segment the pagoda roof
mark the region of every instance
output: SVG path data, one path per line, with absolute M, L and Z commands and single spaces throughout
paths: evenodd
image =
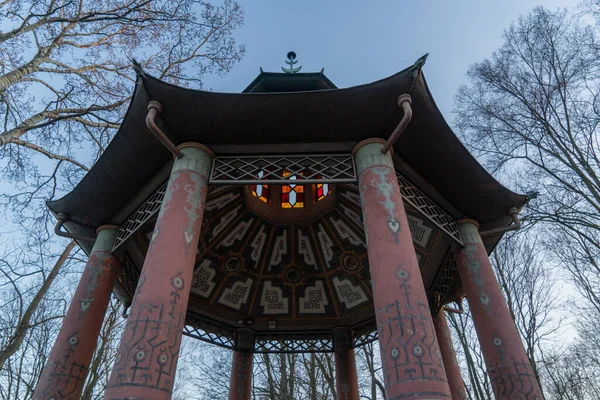
M 398 95 L 409 92 L 412 97 L 413 118 L 393 147 L 395 156 L 407 164 L 455 209 L 449 213 L 455 218 L 466 217 L 479 221 L 483 230 L 509 225 L 511 220 L 506 215 L 510 207 L 522 208 L 528 197 L 513 192 L 502 185 L 483 168 L 462 144 L 447 123 L 436 105 L 420 68 L 413 65 L 393 75 L 375 82 L 347 88 L 337 88 L 322 74 L 283 74 L 261 73 L 244 93 L 222 93 L 182 88 L 139 72 L 132 99 L 122 125 L 101 157 L 72 191 L 60 199 L 48 202 L 51 212 L 68 214 L 71 220 L 64 225 L 69 232 L 90 235 L 101 224 L 120 224 L 129 215 L 122 215 L 125 208 L 133 210 L 146 199 L 148 184 L 158 177 L 166 178 L 172 155 L 148 130 L 145 121 L 149 101 L 154 100 L 162 104 L 163 110 L 156 122 L 175 144 L 197 142 L 209 146 L 217 155 L 314 153 L 316 148 L 320 152 L 348 152 L 361 140 L 375 137 L 387 139 L 403 116 L 397 104 Z M 324 86 L 319 90 L 280 92 L 251 91 L 268 82 L 282 84 L 282 79 L 310 80 Z M 154 190 L 163 181 L 154 183 Z
M 243 93 L 281 93 L 286 92 L 309 91 L 332 89 L 338 89 L 325 75 L 323 71 L 316 73 L 281 73 L 265 72 L 261 69 L 260 74 L 244 89 Z

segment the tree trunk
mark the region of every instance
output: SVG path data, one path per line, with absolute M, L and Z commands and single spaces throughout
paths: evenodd
M 273 375 L 272 375 L 270 358 L 269 354 L 265 353 L 263 353 L 263 359 L 265 363 L 265 368 L 267 375 L 268 389 L 269 399 L 272 400 L 276 400 L 276 390 L 274 384 Z
M 287 368 L 287 361 L 285 353 L 280 353 L 280 366 L 281 370 L 280 379 L 280 395 L 282 400 L 287 400 L 289 399 L 287 375 L 288 375 Z

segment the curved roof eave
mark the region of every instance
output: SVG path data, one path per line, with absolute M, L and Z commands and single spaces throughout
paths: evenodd
M 72 222 L 65 225 L 70 232 L 90 234 L 96 226 L 106 223 L 122 223 L 112 219 L 170 159 L 170 153 L 147 129 L 145 123 L 148 102 L 153 99 L 162 103 L 163 111 L 157 122 L 176 144 L 193 141 L 226 150 L 230 145 L 237 150 L 248 145 L 308 143 L 356 143 L 368 137 L 387 138 L 403 115 L 395 102 L 400 94 L 410 91 L 413 99 L 413 119 L 393 148 L 400 155 L 443 196 L 466 216 L 482 222 L 484 228 L 508 225 L 504 216 L 510 207 L 521 207 L 526 201 L 525 196 L 515 194 L 496 181 L 472 156 L 453 133 L 433 100 L 423 76 L 412 66 L 389 77 L 367 84 L 346 88 L 304 92 L 280 93 L 218 93 L 182 88 L 149 76 L 140 75 L 122 125 L 101 157 L 73 190 L 59 200 L 48 202 L 48 206 L 55 214 L 61 212 L 70 215 Z
M 418 75 L 411 90 L 413 114 L 411 122 L 395 144 L 393 149 L 448 201 L 463 213 L 462 217 L 476 219 L 484 230 L 510 225 L 511 220 L 507 214 L 511 207 L 522 208 L 527 201 L 527 197 L 516 193 L 502 185 L 483 167 L 465 147 L 452 130 L 437 106 L 422 73 Z M 419 118 L 419 115 L 426 115 L 430 118 Z

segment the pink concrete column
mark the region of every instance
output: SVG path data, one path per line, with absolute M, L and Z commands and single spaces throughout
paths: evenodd
M 531 366 L 495 276 L 486 251 L 478 231 L 479 226 L 475 220 L 459 220 L 459 228 L 465 247 L 456 250 L 456 259 L 458 268 L 469 305 L 496 399 L 509 400 L 519 399 L 526 400 L 539 400 L 543 399 L 542 393 Z
M 373 293 L 387 400 L 402 399 L 450 399 L 450 393 L 426 295 L 421 276 L 390 152 L 380 153 L 384 142 L 380 139 L 371 139 L 359 143 L 354 150 L 359 182 L 370 270 L 373 286 Z
M 182 333 L 191 286 L 191 282 L 207 191 L 207 180 L 211 165 L 212 152 L 204 146 L 187 142 L 179 147 L 184 156 L 175 160 L 164 198 L 152 236 L 141 274 L 111 375 L 105 394 L 105 399 L 171 399 Z
M 343 327 L 332 330 L 335 361 L 335 372 L 337 400 L 360 400 L 355 357 L 354 349 L 352 347 L 352 337 L 350 328 Z
M 438 341 L 452 397 L 452 399 L 459 400 L 466 400 L 468 397 L 461 374 L 460 369 L 445 315 L 443 308 L 438 314 L 433 317 L 433 320 Z
M 33 397 L 35 399 L 79 399 L 81 394 L 98 338 L 110 297 L 120 260 L 110 253 L 118 231 L 118 226 L 106 225 L 98 228 L 96 240 L 77 288 L 49 357 L 38 382 Z
M 229 400 L 251 400 L 251 388 L 253 373 L 254 339 L 254 332 L 250 330 L 241 330 L 236 333 L 236 348 L 233 352 L 232 368 L 231 372 L 230 383 Z

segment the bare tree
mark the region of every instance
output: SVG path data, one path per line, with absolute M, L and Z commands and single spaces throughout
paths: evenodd
M 462 375 L 467 391 L 468 399 L 484 400 L 493 398 L 493 392 L 477 336 L 475 332 L 473 322 L 467 304 L 464 314 L 456 314 L 452 313 L 448 314 L 448 323 L 453 335 L 458 360 L 462 367 Z
M 547 247 L 571 272 L 574 279 L 585 284 L 578 287 L 591 305 L 600 310 L 597 295 L 600 290 L 600 269 L 598 263 L 600 247 L 600 152 L 598 137 L 598 124 L 600 120 L 600 64 L 595 28 L 585 25 L 581 19 L 564 11 L 552 12 L 540 7 L 522 17 L 505 32 L 503 45 L 491 58 L 472 66 L 468 73 L 470 85 L 461 87 L 457 96 L 457 123 L 465 141 L 493 171 L 502 171 L 520 191 L 540 194 L 527 207 L 527 219 L 543 224 L 544 234 L 543 240 Z M 573 249 L 565 254 L 564 249 Z
M 564 316 L 559 314 L 561 304 L 556 293 L 557 287 L 551 275 L 557 270 L 551 267 L 545 258 L 542 248 L 533 237 L 534 231 L 510 235 L 505 238 L 492 255 L 492 263 L 512 317 L 524 345 L 525 350 L 537 379 L 542 384 L 540 377 L 539 364 L 542 349 L 546 346 L 554 345 L 558 335 L 562 333 L 561 327 Z
M 102 399 L 104 394 L 116 355 L 122 331 L 124 327 L 124 319 L 121 318 L 121 303 L 114 297 L 112 297 L 108 306 L 108 308 L 99 337 L 97 346 L 92 358 L 84 388 L 81 397 L 82 400 L 89 400 Z
M 71 263 L 76 273 L 65 267 L 63 258 L 71 254 L 74 244 L 68 245 L 59 261 L 53 257 L 57 243 L 51 238 L 51 219 L 44 202 L 70 191 L 102 153 L 118 128 L 136 82 L 131 60 L 136 59 L 147 72 L 172 83 L 201 89 L 204 74 L 224 74 L 243 56 L 244 48 L 236 44 L 232 32 L 243 23 L 243 12 L 235 1 L 225 0 L 216 5 L 201 0 L 102 0 L 98 1 L 0 0 L 1 31 L 0 40 L 0 181 L 5 189 L 0 196 L 0 207 L 11 235 L 0 247 L 0 253 L 5 253 L 0 278 L 0 384 L 2 397 L 24 399 L 31 395 L 23 388 L 33 386 L 56 334 L 56 327 L 66 308 L 68 296 L 81 271 L 82 263 Z M 103 335 L 85 395 L 96 396 L 103 381 L 111 354 L 109 341 Z M 104 329 L 117 322 L 110 313 Z M 21 365 L 28 362 L 33 363 L 21 371 Z
M 253 386 L 253 390 L 260 399 L 276 399 L 289 400 L 298 398 L 302 398 L 300 394 L 302 390 L 297 387 L 296 382 L 299 377 L 305 373 L 301 364 L 297 365 L 298 355 L 293 353 L 289 354 L 284 353 L 276 354 L 268 354 L 266 353 L 255 357 L 255 369 Z M 306 379 L 305 376 L 301 379 Z
M 359 381 L 363 381 L 365 384 L 361 387 L 365 387 L 369 390 L 363 390 L 363 397 L 373 400 L 380 399 L 385 399 L 385 390 L 382 372 L 382 368 L 378 342 L 372 342 L 355 349 L 355 353 L 357 360 L 357 370 L 363 372 L 359 374 Z
M 173 399 L 195 399 L 202 400 L 207 399 L 224 400 L 228 398 L 232 359 L 232 350 L 225 349 L 191 338 L 184 336 L 179 354 L 176 377 L 173 394 Z
M 562 334 L 561 327 L 564 317 L 559 313 L 561 304 L 556 295 L 557 288 L 552 274 L 557 271 L 546 262 L 544 253 L 530 232 L 510 235 L 503 240 L 491 255 L 492 264 L 510 313 L 522 340 L 524 347 L 537 379 L 542 385 L 547 365 L 544 355 L 544 349 L 552 347 L 557 348 L 558 337 Z M 492 394 L 485 364 L 469 311 L 467 307 L 464 315 L 449 314 L 449 323 L 453 331 L 459 358 L 463 367 L 463 377 L 466 381 L 470 399 L 488 399 Z
M 22 344 L 17 350 L 14 355 L 6 360 L 4 367 L 0 372 L 0 397 L 4 400 L 26 400 L 31 398 L 36 384 L 45 362 L 45 356 L 49 353 L 53 338 L 60 326 L 60 321 L 56 319 L 51 319 L 45 318 L 49 315 L 55 315 L 56 311 L 52 309 L 44 302 L 36 311 L 35 319 L 45 320 L 44 322 L 37 324 L 35 328 L 27 330 Z
M 3 296 L 5 300 L 15 299 L 3 305 L 10 305 L 10 309 L 5 315 L 8 319 L 3 323 L 2 332 L 2 339 L 0 343 L 0 371 L 3 367 L 5 362 L 18 350 L 25 339 L 28 330 L 44 323 L 46 320 L 32 321 L 34 315 L 62 267 L 68 259 L 76 243 L 72 240 L 58 258 L 48 274 L 41 268 L 37 270 L 22 269 L 12 263 L 19 263 L 20 257 L 13 261 L 1 260 L 3 266 L 0 270 L 5 279 L 4 285 L 10 285 L 9 295 Z M 23 290 L 18 280 L 28 279 L 37 274 L 41 275 L 41 284 L 29 302 L 24 297 Z M 61 318 L 60 315 L 49 318 Z
M 593 351 L 582 351 L 571 348 L 543 346 L 544 341 L 555 334 L 560 321 L 553 316 L 556 300 L 552 298 L 553 284 L 550 274 L 569 276 L 581 296 L 570 309 L 582 339 L 595 333 L 585 321 L 597 321 L 600 317 L 600 182 L 600 147 L 598 125 L 600 121 L 600 47 L 597 42 L 600 24 L 591 25 L 592 17 L 600 17 L 600 1 L 586 0 L 581 13 L 576 14 L 563 10 L 552 11 L 539 7 L 521 18 L 505 31 L 503 45 L 490 58 L 475 64 L 468 71 L 469 84 L 461 87 L 456 98 L 456 121 L 464 141 L 480 158 L 489 169 L 498 173 L 519 191 L 529 193 L 532 199 L 525 209 L 525 219 L 539 235 L 535 245 L 545 251 L 540 264 L 529 270 L 521 268 L 513 272 L 510 261 L 504 269 L 502 259 L 496 259 L 498 276 L 529 357 L 549 396 L 553 398 L 565 398 L 558 387 L 568 385 L 572 376 L 593 375 Z M 579 365 L 560 370 L 575 359 L 575 350 L 579 356 Z M 579 393 L 572 392 L 576 398 L 592 398 Z M 548 267 L 552 264 L 558 268 L 553 270 Z
M 547 364 L 544 375 L 546 379 L 546 393 L 549 398 L 555 400 L 589 400 L 598 399 L 600 395 L 600 370 L 597 365 L 589 355 L 585 354 L 590 348 L 585 345 L 574 345 L 567 352 L 563 354 L 553 351 L 546 355 L 545 360 Z
M 4 196 L 5 201 L 27 206 L 34 200 L 48 199 L 70 188 L 99 156 L 109 142 L 123 117 L 135 79 L 130 63 L 136 57 L 146 70 L 160 78 L 180 85 L 201 87 L 203 76 L 208 73 L 225 73 L 242 57 L 245 48 L 237 45 L 231 33 L 243 22 L 243 14 L 238 4 L 230 0 L 225 0 L 219 7 L 200 0 L 156 1 L 143 0 L 63 1 L 50 0 L 34 1 L 7 0 L 0 3 L 0 15 L 7 30 L 0 33 L 0 96 L 0 151 L 5 179 L 11 179 L 20 183 L 20 188 Z

